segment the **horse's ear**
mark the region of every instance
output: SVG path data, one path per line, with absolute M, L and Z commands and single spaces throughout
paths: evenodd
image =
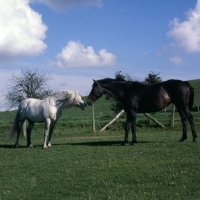
M 93 82 L 96 83 L 97 81 L 93 79 Z

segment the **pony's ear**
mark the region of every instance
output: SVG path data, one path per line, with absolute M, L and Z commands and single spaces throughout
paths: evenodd
M 96 83 L 97 81 L 93 79 L 93 82 Z

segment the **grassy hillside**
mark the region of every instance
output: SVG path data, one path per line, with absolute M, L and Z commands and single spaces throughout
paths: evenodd
M 92 124 L 92 107 L 87 106 L 84 112 L 78 108 L 72 108 L 63 111 L 63 114 L 61 118 L 58 122 L 57 126 L 54 133 L 60 132 L 62 134 L 72 135 L 70 134 L 76 135 L 89 134 L 88 130 L 93 131 Z M 110 109 L 111 105 L 111 101 L 106 101 L 104 96 L 95 102 L 94 108 L 95 112 L 95 120 L 96 128 L 97 132 L 113 118 L 117 115 Z M 17 111 L 12 111 L 8 112 L 0 112 L 0 128 L 3 135 L 8 132 L 13 122 L 16 112 Z M 197 123 L 199 123 L 199 114 L 195 111 L 197 111 L 197 105 L 200 105 L 200 79 L 198 80 L 191 80 L 190 83 L 194 87 L 195 91 L 195 95 L 193 109 L 193 114 L 195 118 Z M 170 124 L 171 106 L 169 106 L 166 111 L 162 111 L 158 113 L 152 113 L 153 117 L 157 118 L 162 123 L 168 128 L 165 129 L 169 130 L 171 129 Z M 142 131 L 148 129 L 157 129 L 157 126 L 151 121 L 150 126 L 146 126 L 146 117 L 142 114 L 138 114 L 137 119 L 137 129 Z M 115 123 L 108 128 L 108 130 L 117 131 L 123 132 L 123 124 L 125 120 L 125 116 L 123 114 Z M 172 129 L 180 129 L 181 125 L 180 118 L 176 112 L 175 125 Z M 39 133 L 43 132 L 43 124 L 36 124 L 33 132 L 39 132 Z M 85 102 L 87 97 L 83 97 Z
M 193 107 L 193 111 L 195 109 L 196 110 L 197 109 L 197 105 L 200 106 L 200 79 L 196 80 L 193 80 L 189 81 L 192 86 L 193 86 L 195 91 L 194 90 L 195 94 Z

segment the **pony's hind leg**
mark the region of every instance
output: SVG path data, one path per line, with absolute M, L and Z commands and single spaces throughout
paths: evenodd
M 33 147 L 33 145 L 31 143 L 31 132 L 34 126 L 34 122 L 30 121 L 29 120 L 29 124 L 27 130 L 27 147 Z
M 19 138 L 23 124 L 23 121 L 18 121 L 17 124 L 17 136 L 16 141 L 14 147 L 17 148 L 19 147 Z

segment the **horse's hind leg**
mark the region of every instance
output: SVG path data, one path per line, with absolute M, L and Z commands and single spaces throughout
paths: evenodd
M 34 122 L 30 121 L 29 120 L 29 124 L 27 130 L 27 147 L 33 147 L 33 145 L 31 143 L 31 132 L 33 128 L 34 124 Z
M 183 111 L 182 110 L 177 108 L 180 116 L 181 118 L 181 120 L 183 128 L 183 132 L 182 137 L 179 141 L 180 142 L 182 142 L 187 139 L 187 118 Z
M 181 119 L 183 126 L 183 135 L 181 139 L 180 138 L 180 142 L 183 142 L 186 138 L 187 140 L 187 120 L 189 121 L 191 128 L 193 137 L 193 141 L 196 141 L 197 136 L 194 125 L 194 120 L 193 116 L 192 116 L 190 111 L 188 107 L 183 108 L 185 109 L 180 109 L 180 110 L 178 109 L 180 117 L 181 117 Z
M 190 124 L 193 138 L 193 141 L 196 141 L 197 135 L 195 129 L 194 123 L 194 119 L 188 107 L 187 106 L 184 110 L 184 112 Z

